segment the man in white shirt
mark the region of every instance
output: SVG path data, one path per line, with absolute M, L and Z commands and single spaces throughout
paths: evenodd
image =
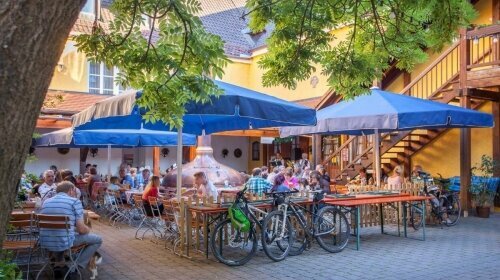
M 203 172 L 198 172 L 194 174 L 195 184 L 198 188 L 198 193 L 203 197 L 212 197 L 214 202 L 216 202 L 218 197 L 218 191 L 217 189 L 211 181 L 209 181 L 205 173 Z
M 304 170 L 307 168 L 310 168 L 310 163 L 308 159 L 308 154 L 306 153 L 302 153 L 302 157 L 300 161 L 299 160 L 299 165 L 303 171 Z
M 47 193 L 52 190 L 55 190 L 57 186 L 56 187 L 55 180 L 55 176 L 54 171 L 50 170 L 46 170 L 43 174 L 44 182 L 43 184 L 39 186 L 38 191 L 42 200 L 43 200 Z
M 270 172 L 268 176 L 267 177 L 267 181 L 272 185 L 274 185 L 274 180 L 275 176 L 279 173 L 279 168 L 278 166 L 274 166 L 271 173 Z

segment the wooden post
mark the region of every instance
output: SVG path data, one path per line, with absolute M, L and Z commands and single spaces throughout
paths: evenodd
M 321 140 L 321 135 L 313 135 L 312 142 L 312 152 L 313 156 L 312 160 L 313 166 L 311 166 L 311 170 L 314 170 L 316 166 L 316 165 L 321 164 L 322 160 L 321 149 L 322 145 Z
M 460 196 L 463 212 L 464 210 L 464 217 L 467 217 L 470 206 L 470 200 L 469 189 L 471 181 L 471 132 L 469 128 L 462 128 L 460 135 L 460 181 L 461 189 Z M 460 29 L 460 54 L 459 85 L 461 94 L 460 103 L 461 107 L 466 108 L 471 108 L 471 102 L 468 94 L 467 81 L 467 66 L 470 61 L 470 45 L 466 35 L 467 35 L 467 29 Z
M 497 161 L 498 162 L 500 162 L 500 102 L 492 102 L 492 107 L 493 105 L 492 111 L 494 119 L 495 126 L 491 129 L 493 129 L 493 159 Z M 500 169 L 498 168 L 497 168 L 494 173 L 494 177 L 500 177 Z
M 159 165 L 160 159 L 160 148 L 158 147 L 153 147 L 153 173 L 155 176 L 159 176 L 160 174 L 160 163 Z

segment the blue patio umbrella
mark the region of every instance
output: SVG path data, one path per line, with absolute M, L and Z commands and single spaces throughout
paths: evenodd
M 44 134 L 36 140 L 35 146 L 40 147 L 64 147 L 68 148 L 79 147 L 108 148 L 108 174 L 110 174 L 110 148 L 123 148 L 140 147 L 163 146 L 176 146 L 178 140 L 177 133 L 173 132 L 148 130 L 146 129 L 126 129 L 84 130 L 74 131 L 72 127 L 63 129 Z M 185 145 L 191 146 L 196 144 L 196 135 L 182 134 L 182 140 Z
M 114 148 L 148 147 L 161 146 L 173 146 L 177 145 L 177 133 L 173 132 L 148 130 L 146 129 L 115 129 L 99 130 L 95 129 L 91 130 L 78 130 L 74 131 L 71 127 L 44 134 L 36 140 L 36 147 L 83 147 L 87 146 L 94 147 L 106 147 L 110 146 Z M 196 136 L 189 134 L 183 134 L 183 141 L 184 145 L 192 146 L 196 144 Z
M 311 125 L 316 124 L 316 113 L 313 109 L 258 92 L 234 85 L 219 81 L 214 81 L 217 86 L 223 90 L 223 94 L 217 97 L 212 97 L 210 102 L 204 104 L 193 102 L 187 104 L 185 114 L 183 118 L 183 127 L 179 129 L 179 132 L 201 135 L 224 131 L 254 129 L 272 127 Z M 104 100 L 73 116 L 72 123 L 75 130 L 98 129 L 136 129 L 142 127 L 147 129 L 167 131 L 175 130 L 162 122 L 150 123 L 143 121 L 143 116 L 147 111 L 138 107 L 135 101 L 141 97 L 141 92 L 130 92 Z M 178 174 L 182 174 L 182 149 L 178 148 L 177 159 Z M 181 176 L 177 176 L 177 187 L 180 188 L 181 182 Z M 183 146 L 180 138 L 177 146 Z
M 285 137 L 293 135 L 314 134 L 337 134 L 362 135 L 375 134 L 375 147 L 379 146 L 379 133 L 384 132 L 419 129 L 456 128 L 473 127 L 493 127 L 493 115 L 455 106 L 384 91 L 377 88 L 372 88 L 370 94 L 358 96 L 352 100 L 344 101 L 325 108 L 317 112 L 317 122 L 316 126 L 288 127 L 280 128 L 280 136 Z M 377 174 L 377 184 L 380 179 L 380 150 L 375 148 L 375 155 Z

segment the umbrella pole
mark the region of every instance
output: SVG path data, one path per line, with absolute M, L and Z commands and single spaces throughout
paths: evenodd
M 181 194 L 182 176 L 182 154 L 183 156 L 182 149 L 182 128 L 181 126 L 178 130 L 177 141 L 177 164 L 176 162 L 177 167 L 176 188 L 176 192 L 178 200 L 180 201 Z
M 111 176 L 111 145 L 108 145 L 107 148 L 107 170 L 108 178 L 112 177 Z
M 374 146 L 375 151 L 374 155 L 375 159 L 375 164 L 376 180 L 376 184 L 378 188 L 380 188 L 381 174 L 380 152 L 380 134 L 378 130 L 379 129 L 375 129 L 375 133 Z

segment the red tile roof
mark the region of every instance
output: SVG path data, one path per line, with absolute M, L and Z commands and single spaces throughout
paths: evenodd
M 61 91 L 49 90 L 46 96 L 46 100 L 50 99 L 53 106 L 49 107 L 42 108 L 42 112 L 47 113 L 51 112 L 54 113 L 66 115 L 72 115 L 83 110 L 97 102 L 113 96 L 113 95 L 98 94 L 94 94 L 78 92 Z M 62 97 L 62 101 L 58 101 L 53 98 L 57 95 L 59 95 Z
M 308 107 L 312 108 L 316 108 L 316 107 L 321 100 L 322 99 L 322 95 L 321 97 L 316 97 L 304 99 L 292 101 L 295 103 Z

